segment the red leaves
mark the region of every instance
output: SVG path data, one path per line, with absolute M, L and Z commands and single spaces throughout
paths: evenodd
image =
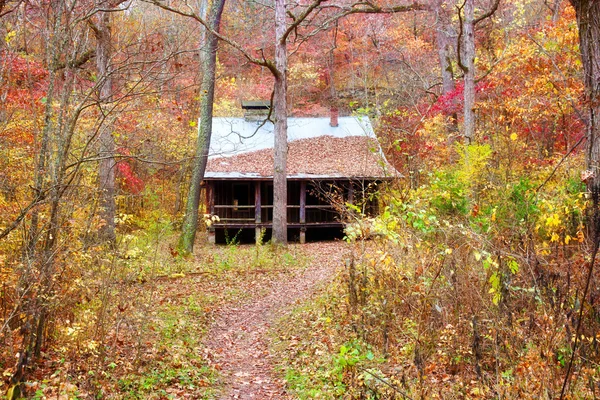
M 25 58 L 18 54 L 3 50 L 0 54 L 0 59 L 6 60 L 3 79 L 7 82 L 7 99 L 6 103 L 20 108 L 30 106 L 35 103 L 40 106 L 40 101 L 45 94 L 47 83 L 48 71 L 39 63 Z
M 117 167 L 117 171 L 122 178 L 125 188 L 133 194 L 140 194 L 145 186 L 144 182 L 139 178 L 137 177 L 128 161 L 122 160 L 117 162 L 116 167 Z M 123 155 L 129 155 L 129 150 L 122 148 L 118 151 Z
M 435 115 L 438 113 L 442 113 L 445 115 L 450 115 L 462 112 L 463 107 L 464 89 L 464 82 L 457 82 L 454 90 L 446 94 L 440 95 L 429 111 L 431 115 Z M 476 86 L 476 94 L 486 94 L 492 91 L 495 86 L 492 82 L 486 81 L 481 81 Z

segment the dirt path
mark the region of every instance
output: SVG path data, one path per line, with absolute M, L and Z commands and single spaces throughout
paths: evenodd
M 225 379 L 224 389 L 219 399 L 292 399 L 285 391 L 283 381 L 277 378 L 273 370 L 273 365 L 269 351 L 269 339 L 267 333 L 272 322 L 286 313 L 293 304 L 309 297 L 321 284 L 330 280 L 339 264 L 343 253 L 341 243 L 322 243 L 304 245 L 308 254 L 315 259 L 308 269 L 291 276 L 285 281 L 274 282 L 266 295 L 252 299 L 249 303 L 237 308 L 228 308 L 223 311 L 207 335 L 207 346 L 209 353 L 213 355 L 213 365 L 220 369 Z

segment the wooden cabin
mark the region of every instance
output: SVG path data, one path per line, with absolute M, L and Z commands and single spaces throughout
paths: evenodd
M 379 184 L 394 178 L 399 173 L 384 159 L 368 117 L 338 117 L 335 110 L 329 118 L 288 118 L 288 161 L 287 168 L 288 190 L 287 207 L 288 237 L 290 241 L 316 240 L 320 238 L 341 237 L 345 223 L 343 210 L 346 202 L 361 205 L 365 214 L 377 213 L 378 203 L 371 195 Z M 256 117 L 262 104 L 256 103 L 247 104 L 252 107 L 243 118 L 214 118 L 210 151 L 205 177 L 206 213 L 218 216 L 220 220 L 209 227 L 209 241 L 224 242 L 232 238 L 251 240 L 262 234 L 264 240 L 269 240 L 271 232 L 273 209 L 273 124 L 269 122 L 263 125 L 264 118 Z

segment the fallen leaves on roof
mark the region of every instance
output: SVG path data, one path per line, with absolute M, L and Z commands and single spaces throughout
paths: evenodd
M 338 138 L 331 136 L 319 136 L 319 137 L 293 141 L 288 144 L 288 150 L 287 175 L 294 175 L 304 174 L 351 177 L 381 177 L 393 175 L 394 169 L 382 158 L 376 139 L 364 136 L 353 136 L 342 138 Z M 228 157 L 221 157 L 209 159 L 206 171 L 216 173 L 230 173 L 257 174 L 264 177 L 273 176 L 273 149 L 269 148 Z

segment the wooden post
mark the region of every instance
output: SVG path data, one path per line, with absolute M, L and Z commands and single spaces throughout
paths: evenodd
M 299 215 L 301 227 L 300 228 L 300 243 L 303 244 L 306 242 L 306 225 L 305 227 L 306 221 L 306 181 L 300 181 L 300 208 Z
M 206 191 L 207 213 L 211 215 L 215 215 L 215 209 L 214 182 L 210 181 L 207 181 Z M 216 234 L 214 226 L 211 225 L 208 229 L 208 244 L 216 244 Z
M 348 200 L 347 198 L 348 203 L 353 204 L 354 198 L 354 189 L 353 182 L 351 181 L 349 181 L 348 196 Z
M 255 241 L 258 245 L 260 239 L 261 229 L 259 225 L 261 222 L 261 182 L 256 180 L 255 185 L 255 225 L 256 223 L 255 230 Z
M 207 181 L 207 186 L 206 188 L 207 192 L 206 197 L 207 195 L 207 211 L 209 214 L 214 215 L 215 211 L 215 207 L 214 182 L 212 181 Z

